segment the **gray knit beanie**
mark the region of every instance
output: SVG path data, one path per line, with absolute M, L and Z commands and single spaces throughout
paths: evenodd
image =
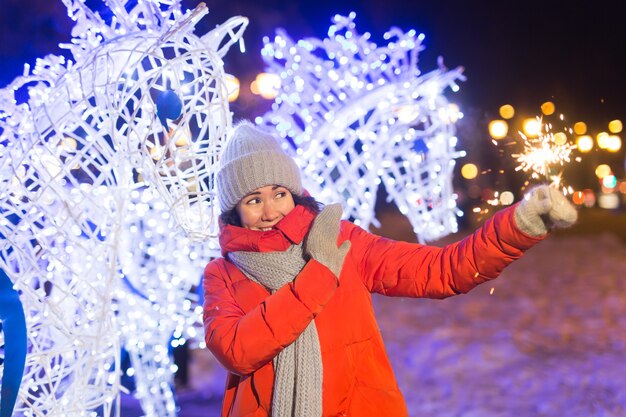
M 220 158 L 220 168 L 216 176 L 218 197 L 221 211 L 225 212 L 235 207 L 240 200 L 255 189 L 269 185 L 279 185 L 285 187 L 293 194 L 302 196 L 302 187 L 299 169 L 293 160 L 282 151 L 277 141 L 270 135 L 256 128 L 252 123 L 245 121 L 235 126 L 229 139 L 224 148 Z

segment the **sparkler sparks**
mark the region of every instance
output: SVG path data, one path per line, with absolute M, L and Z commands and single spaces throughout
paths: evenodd
M 546 178 L 550 182 L 550 186 L 562 189 L 565 194 L 572 192 L 571 187 L 567 187 L 563 185 L 562 180 L 563 169 L 558 167 L 564 167 L 567 163 L 571 162 L 571 152 L 577 146 L 569 141 L 566 134 L 562 132 L 553 133 L 551 123 L 542 123 L 542 119 L 538 117 L 537 120 L 540 126 L 538 137 L 529 137 L 519 131 L 519 134 L 523 141 L 523 152 L 511 155 L 520 163 L 514 170 L 519 171 L 530 172 L 531 178 L 536 179 Z

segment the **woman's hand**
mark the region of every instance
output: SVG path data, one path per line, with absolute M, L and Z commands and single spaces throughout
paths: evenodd
M 532 236 L 540 236 L 548 232 L 551 227 L 555 227 L 564 228 L 573 225 L 577 219 L 577 212 L 575 208 L 559 190 L 550 187 L 546 185 L 540 185 L 532 189 L 525 195 L 523 200 L 515 210 L 514 216 L 516 223 L 520 230 Z
M 345 241 L 337 248 L 337 243 L 340 227 L 342 208 L 340 204 L 332 204 L 326 206 L 315 218 L 306 238 L 304 249 L 305 254 L 330 269 L 336 277 L 339 277 L 346 255 L 350 248 L 351 243 L 349 240 Z

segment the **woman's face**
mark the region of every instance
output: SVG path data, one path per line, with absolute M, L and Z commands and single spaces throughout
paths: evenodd
M 251 230 L 268 231 L 294 208 L 295 204 L 291 193 L 284 187 L 276 185 L 269 185 L 257 189 L 244 197 L 236 206 L 236 210 L 239 216 L 243 227 Z

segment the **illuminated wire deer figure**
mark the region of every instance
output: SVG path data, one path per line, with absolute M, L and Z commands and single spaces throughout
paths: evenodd
M 377 189 L 382 182 L 385 186 L 388 196 L 409 219 L 420 241 L 432 241 L 456 230 L 456 204 L 452 186 L 452 171 L 456 157 L 463 153 L 455 151 L 456 140 L 454 122 L 463 115 L 441 94 L 448 86 L 457 91 L 456 80 L 463 80 L 462 67 L 448 72 L 440 61 L 438 70 L 422 75 L 417 65 L 423 35 L 416 35 L 414 30 L 404 33 L 395 27 L 385 34 L 388 45 L 380 47 L 370 41 L 368 33 L 360 35 L 355 31 L 354 13 L 347 17 L 336 16 L 326 39 L 309 38 L 295 42 L 280 30 L 272 42 L 266 39 L 262 54 L 268 66 L 268 71 L 279 76 L 281 87 L 271 110 L 261 118 L 260 123 L 274 125 L 285 139 L 284 146 L 303 169 L 305 185 L 313 195 L 325 202 L 345 202 L 344 214 L 365 228 L 372 224 L 379 225 L 374 216 Z
M 239 41 L 248 21 L 242 17 L 233 18 L 201 37 L 192 34 L 196 22 L 208 12 L 204 4 L 183 14 L 178 0 L 146 1 L 105 0 L 112 13 L 107 20 L 78 0 L 63 0 L 76 24 L 70 47 L 75 63 L 54 55 L 38 60 L 34 69 L 0 91 L 0 236 L 0 264 L 17 290 L 25 313 L 28 336 L 25 370 L 17 398 L 16 413 L 35 416 L 119 415 L 120 351 L 123 344 L 132 355 L 139 396 L 147 415 L 176 415 L 171 386 L 172 369 L 167 356 L 168 339 L 180 324 L 175 315 L 193 314 L 183 309 L 185 299 L 199 278 L 177 268 L 202 250 L 204 258 L 210 254 L 216 224 L 213 208 L 213 171 L 223 140 L 231 122 L 222 58 L 231 45 Z M 166 247 L 176 259 L 156 257 L 153 251 L 160 239 L 170 239 Z M 184 237 L 176 237 L 171 219 L 191 237 L 205 240 L 195 248 Z M 16 104 L 17 91 L 28 91 L 28 103 Z M 134 258 L 143 258 L 142 268 L 132 264 Z M 146 340 L 146 327 L 153 330 L 155 336 Z M 157 321 L 169 314 L 169 320 Z

